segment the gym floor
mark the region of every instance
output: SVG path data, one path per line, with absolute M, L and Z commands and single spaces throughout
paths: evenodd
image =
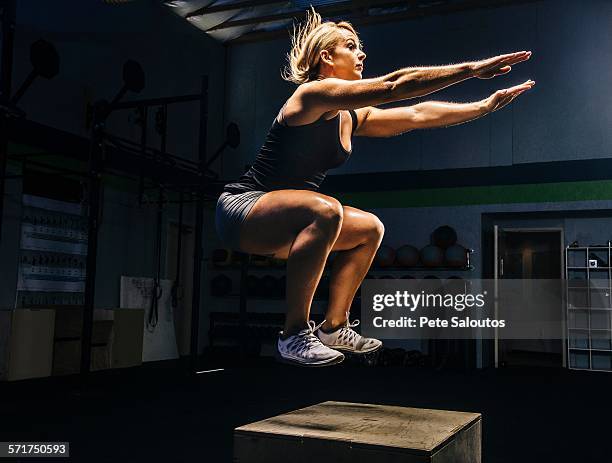
M 479 412 L 483 415 L 483 463 L 550 462 L 605 462 L 609 457 L 609 427 L 606 419 L 612 406 L 612 375 L 584 371 L 538 368 L 512 368 L 478 371 L 437 371 L 425 368 L 370 368 L 352 365 L 315 369 L 292 367 L 263 360 L 248 367 L 234 367 L 189 378 L 186 365 L 170 362 L 140 368 L 92 373 L 85 386 L 77 375 L 0 384 L 1 433 L 3 441 L 70 441 L 71 461 L 94 462 L 232 462 L 232 430 L 238 426 L 324 401 L 331 400 Z

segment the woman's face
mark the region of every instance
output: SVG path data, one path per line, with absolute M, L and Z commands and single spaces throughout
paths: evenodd
M 353 33 L 345 29 L 338 29 L 342 37 L 339 43 L 334 49 L 331 56 L 333 65 L 333 71 L 334 77 L 341 78 L 347 80 L 357 80 L 361 79 L 364 66 L 364 61 L 367 55 L 360 49 L 359 41 Z

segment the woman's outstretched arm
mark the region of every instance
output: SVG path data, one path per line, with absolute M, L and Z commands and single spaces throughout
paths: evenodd
M 476 102 L 466 103 L 453 103 L 430 101 L 407 107 L 384 109 L 380 109 L 372 107 L 357 109 L 358 125 L 354 135 L 373 137 L 388 137 L 400 134 L 411 130 L 452 126 L 473 120 L 504 107 L 526 90 L 532 88 L 535 82 L 530 80 L 522 84 L 506 89 L 497 91 L 487 98 Z
M 301 104 L 300 110 L 315 114 L 338 109 L 354 109 L 377 105 L 426 95 L 454 84 L 473 77 L 485 79 L 508 73 L 513 65 L 529 59 L 532 54 L 528 50 L 499 56 L 484 60 L 446 66 L 405 68 L 374 79 L 346 80 L 335 78 L 328 78 L 303 84 L 296 93 Z

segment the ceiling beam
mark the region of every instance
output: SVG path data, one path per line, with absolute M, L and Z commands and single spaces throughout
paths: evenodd
M 267 5 L 272 4 L 279 4 L 284 3 L 291 4 L 290 0 L 249 0 L 235 3 L 225 4 L 214 6 L 208 6 L 200 8 L 189 13 L 185 16 L 185 20 L 192 17 L 222 12 Z
M 359 15 L 346 16 L 346 20 L 350 21 L 353 25 L 367 25 L 394 22 L 402 20 L 411 20 L 433 15 L 441 15 L 482 8 L 497 8 L 517 4 L 536 3 L 543 0 L 467 0 L 461 3 L 445 4 L 435 4 L 428 7 L 422 6 L 418 8 L 412 8 L 406 11 L 396 13 L 370 16 L 367 13 Z M 271 31 L 258 31 L 250 32 L 234 39 L 228 40 L 224 45 L 229 46 L 265 40 L 271 40 L 283 37 L 288 37 L 289 33 L 287 28 L 282 28 Z M 296 19 L 305 17 L 305 12 L 300 16 L 296 15 Z M 375 4 L 367 8 L 380 7 Z M 395 1 L 395 7 L 401 4 Z
M 365 2 L 356 2 L 351 0 L 319 7 L 316 11 L 324 17 L 328 17 L 352 12 L 358 5 L 368 8 L 414 4 L 414 2 L 403 0 L 368 0 Z M 248 25 L 259 24 L 290 19 L 300 20 L 306 17 L 307 10 L 293 10 L 288 12 L 277 14 L 224 22 L 207 30 L 207 32 Z
M 255 31 L 247 33 L 233 39 L 228 40 L 222 43 L 226 46 L 238 45 L 242 44 L 255 42 L 268 40 L 272 40 L 280 38 L 289 37 L 289 30 L 286 28 L 280 28 L 280 29 L 260 31 Z

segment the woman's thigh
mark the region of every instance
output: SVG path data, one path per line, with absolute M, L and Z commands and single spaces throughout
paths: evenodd
M 370 242 L 379 244 L 384 234 L 384 226 L 377 216 L 371 213 L 349 206 L 343 206 L 343 220 L 340 233 L 331 251 L 342 251 L 352 249 L 362 244 Z
M 342 215 L 342 206 L 336 199 L 320 193 L 307 190 L 277 190 L 265 194 L 259 198 L 248 214 L 240 230 L 240 247 L 242 251 L 254 254 L 272 254 L 280 258 L 287 258 L 290 248 L 297 235 L 305 228 L 314 222 L 320 214 Z

